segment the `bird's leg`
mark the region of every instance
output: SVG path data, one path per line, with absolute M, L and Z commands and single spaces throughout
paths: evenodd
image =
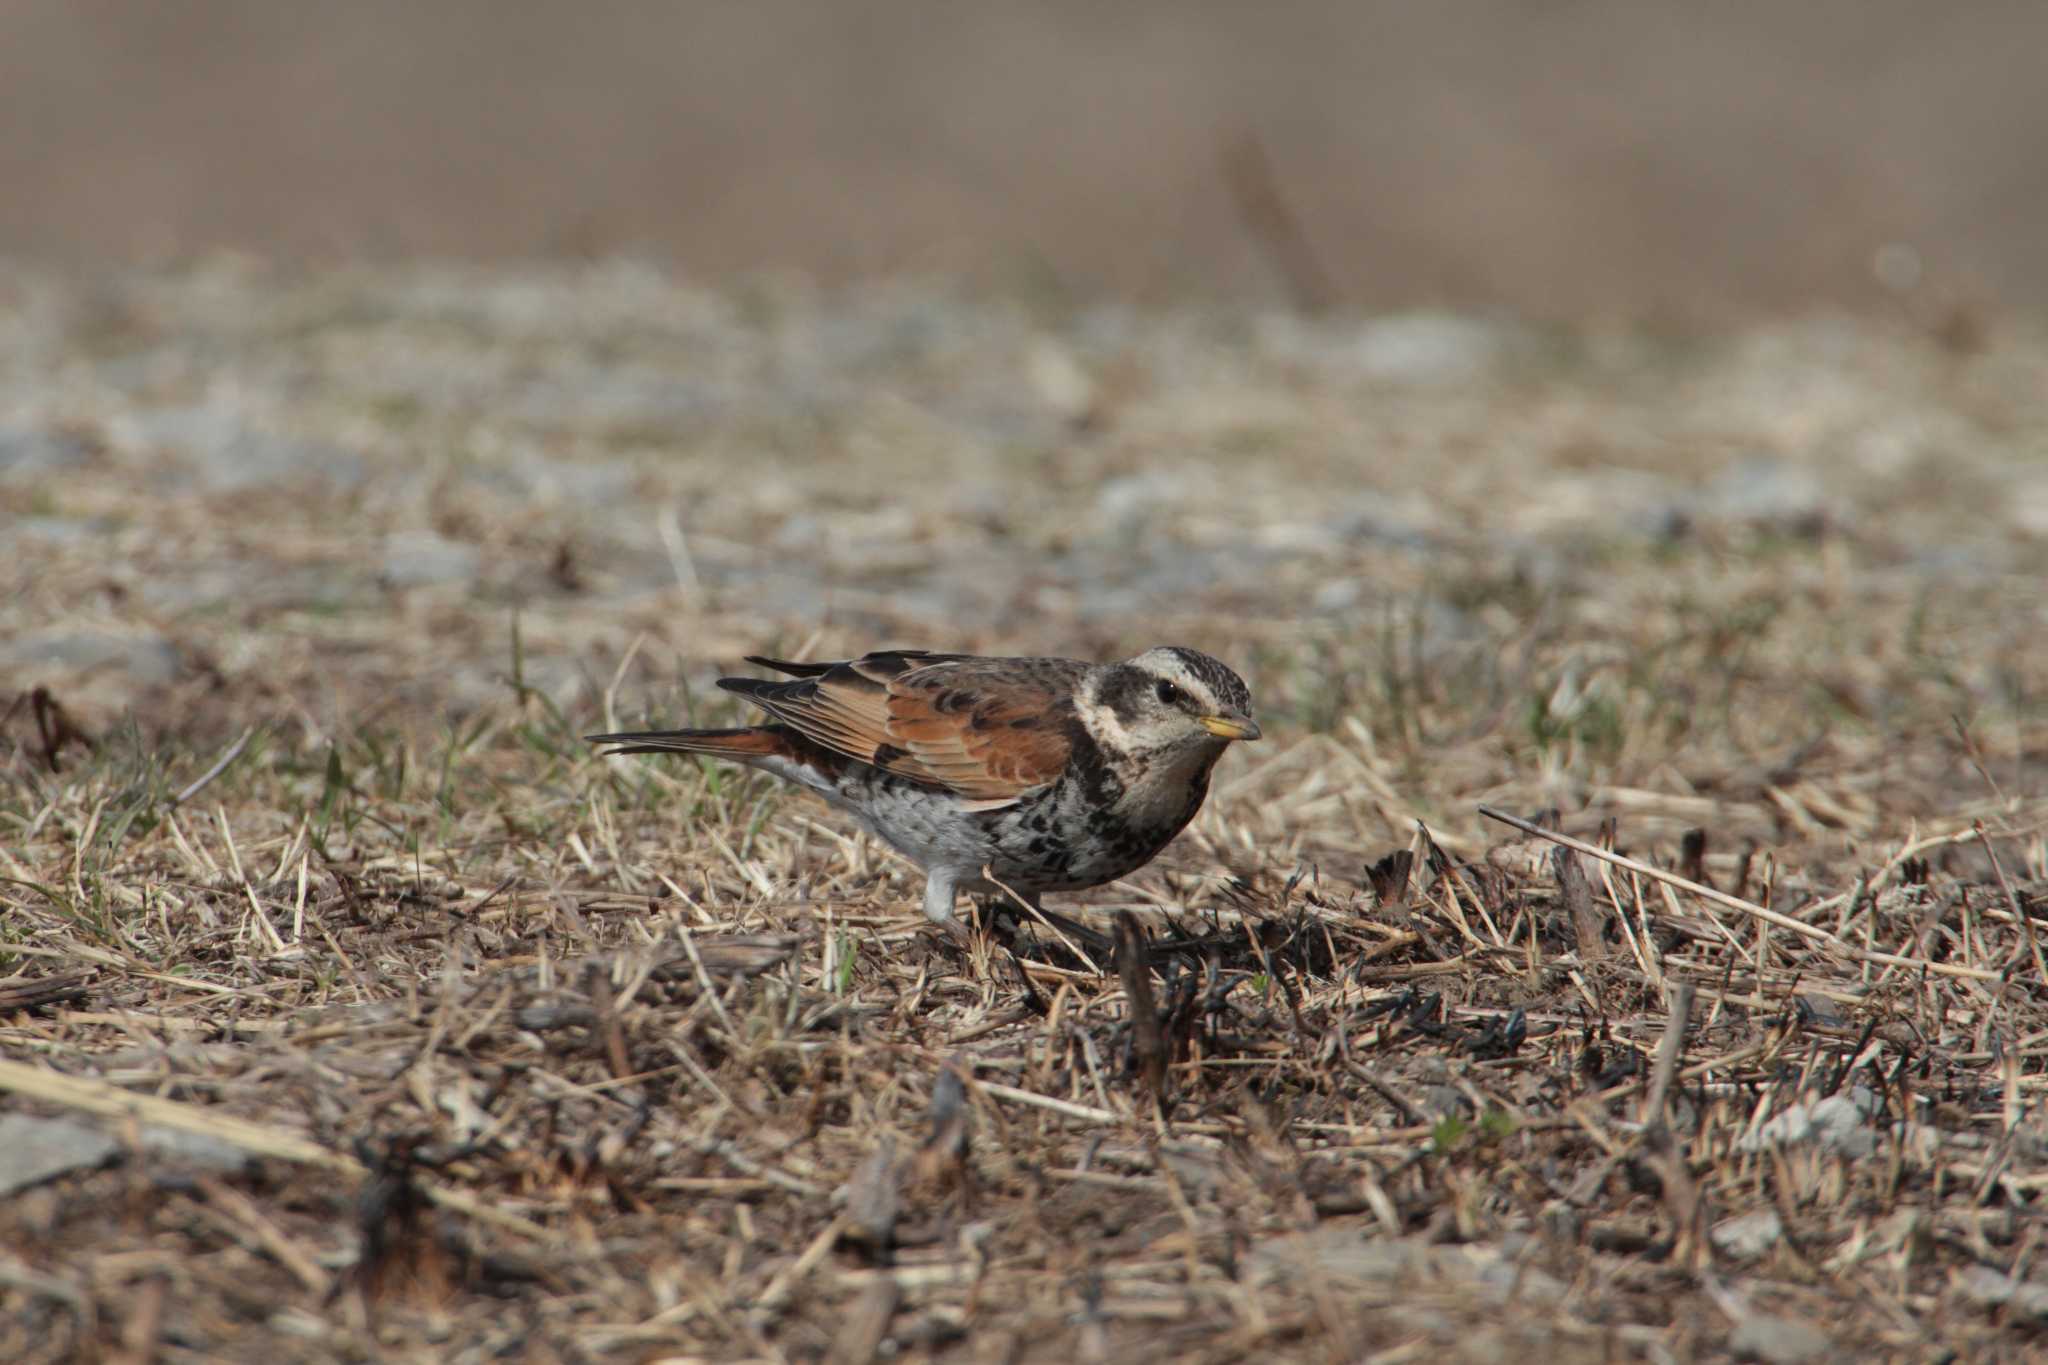
M 955 917 L 954 912 L 961 874 L 943 869 L 933 868 L 928 870 L 923 907 L 927 919 L 964 951 L 971 951 L 975 935 L 972 925 Z
M 928 869 L 923 905 L 925 916 L 934 924 L 946 925 L 952 920 L 959 878 L 956 874 L 940 868 Z

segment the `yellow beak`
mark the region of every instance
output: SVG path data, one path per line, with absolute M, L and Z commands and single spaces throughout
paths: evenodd
M 1249 717 L 1235 714 L 1215 714 L 1201 717 L 1200 724 L 1213 735 L 1226 740 L 1258 740 L 1262 734 L 1259 725 Z

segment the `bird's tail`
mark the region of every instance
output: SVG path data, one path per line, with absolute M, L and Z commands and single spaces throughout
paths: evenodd
M 628 754 L 674 752 L 702 754 L 742 763 L 757 763 L 765 760 L 792 756 L 790 733 L 779 725 L 733 729 L 694 729 L 604 734 L 584 736 L 589 742 L 619 746 L 605 750 L 605 756 Z
M 833 662 L 803 662 L 779 660 L 760 656 L 746 656 L 746 662 L 774 670 L 789 676 L 804 678 L 822 676 L 838 665 Z

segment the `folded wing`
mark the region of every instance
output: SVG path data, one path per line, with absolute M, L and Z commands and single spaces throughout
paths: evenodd
M 725 679 L 719 685 L 745 697 L 808 739 L 853 759 L 916 781 L 951 790 L 987 808 L 997 808 L 1056 778 L 1067 764 L 1073 744 L 1073 689 L 1086 665 L 1066 660 L 994 659 L 885 650 L 833 664 L 800 664 L 762 659 L 749 660 L 795 676 L 795 680 Z

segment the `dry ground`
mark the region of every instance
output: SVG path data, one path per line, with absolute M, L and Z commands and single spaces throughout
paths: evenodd
M 9 1193 L 0 1207 L 0 1355 L 10 1359 L 1209 1359 L 2021 1358 L 2048 1334 L 2042 1234 L 2048 717 L 2048 337 L 1997 319 L 1959 331 L 1823 317 L 1701 338 L 1419 316 L 1306 322 L 1276 314 L 1086 310 L 911 281 L 824 295 L 778 279 L 709 292 L 625 262 L 573 271 L 280 274 L 231 258 L 179 273 L 92 280 L 0 273 L 0 976 Z M 1143 925 L 1116 954 L 995 912 L 966 949 L 919 923 L 913 874 L 773 783 L 682 762 L 595 759 L 582 732 L 733 712 L 708 682 L 753 651 L 836 652 L 887 643 L 1109 655 L 1165 639 L 1207 647 L 1247 673 L 1270 738 L 1232 755 L 1197 826 L 1148 872 L 1068 904 L 1094 926 Z M 1478 814 L 1527 813 L 1653 869 L 1571 857 Z M 31 1182 L 28 1134 L 53 1137 L 73 1168 Z

